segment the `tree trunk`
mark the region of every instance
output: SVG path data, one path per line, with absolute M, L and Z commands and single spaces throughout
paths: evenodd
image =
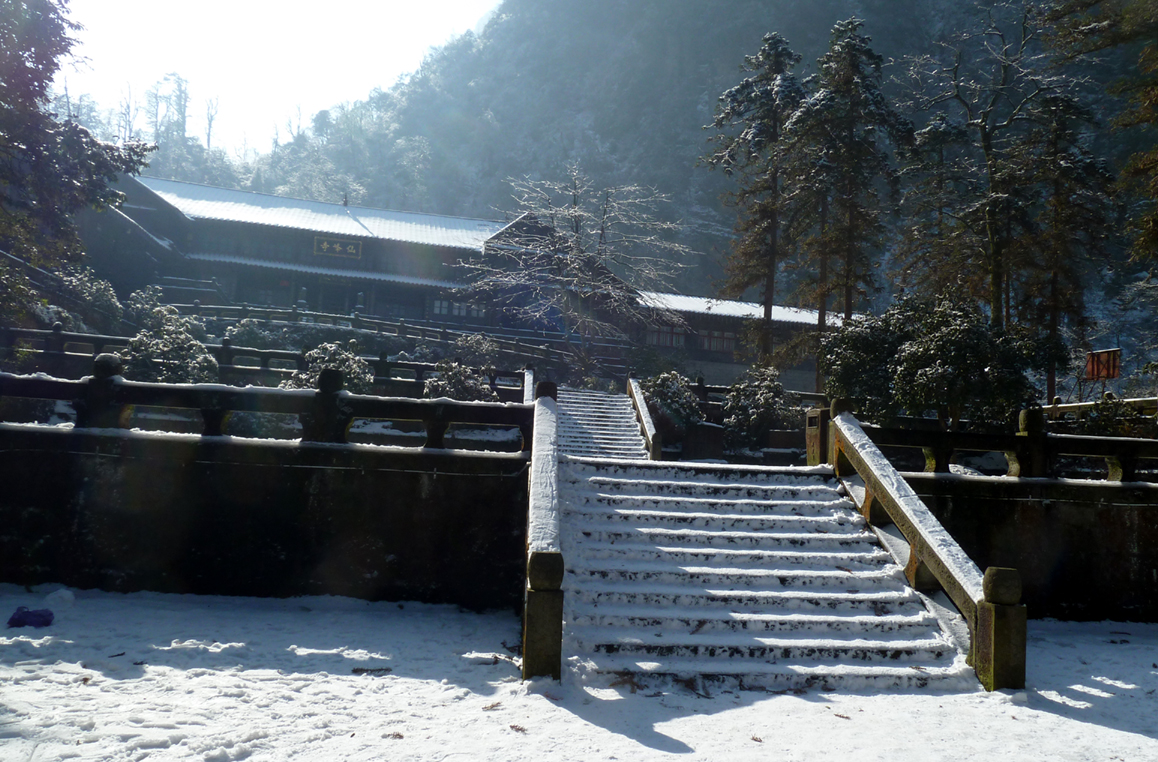
M 824 238 L 827 227 L 828 205 L 828 200 L 826 196 L 821 199 L 820 220 L 819 219 L 820 241 L 818 283 L 818 313 L 816 367 L 816 391 L 821 391 L 823 387 L 823 377 L 821 369 L 821 338 L 827 327 L 827 304 L 828 288 L 827 284 L 828 270 L 828 255 Z

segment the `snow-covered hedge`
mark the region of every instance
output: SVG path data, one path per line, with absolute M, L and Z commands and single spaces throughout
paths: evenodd
M 474 368 L 449 360 L 442 360 L 437 363 L 437 377 L 428 379 L 425 384 L 424 393 L 425 398 L 440 398 L 444 397 L 456 400 L 473 401 L 499 402 L 498 396 L 489 385 L 489 380 Z
M 197 320 L 182 316 L 173 307 L 155 307 L 151 311 L 139 313 L 137 322 L 141 327 L 140 332 L 130 340 L 128 347 L 119 352 L 124 364 L 123 376 L 131 380 L 167 383 L 216 383 L 219 379 L 217 361 L 202 342 L 205 337 L 203 327 Z
M 724 402 L 725 445 L 730 448 L 763 446 L 769 429 L 796 428 L 801 427 L 800 413 L 796 406 L 797 400 L 784 391 L 776 368 L 756 366 L 750 369 L 735 383 L 730 387 Z
M 291 377 L 280 384 L 280 388 L 293 389 L 316 389 L 321 371 L 326 368 L 335 368 L 343 372 L 344 388 L 352 393 L 364 394 L 372 391 L 374 372 L 370 365 L 357 355 L 357 343 L 352 340 L 345 347 L 338 343 L 323 343 L 305 354 L 306 369 L 293 372 Z
M 668 371 L 639 382 L 649 409 L 657 428 L 665 442 L 676 442 L 681 440 L 689 427 L 702 422 L 704 418 L 690 380 L 678 372 Z
M 1017 412 L 1037 399 L 1039 394 L 1030 380 L 1030 373 L 1043 370 L 1049 357 L 1059 358 L 1058 349 L 1016 327 L 1007 329 L 991 326 L 989 319 L 973 306 L 961 300 L 946 296 L 929 299 L 909 297 L 898 300 L 880 317 L 854 317 L 824 337 L 820 366 L 826 377 L 825 393 L 831 398 L 847 398 L 857 402 L 861 416 L 873 422 L 886 424 L 898 413 L 921 416 L 933 410 L 946 428 L 954 429 L 967 420 L 974 428 L 993 427 L 1007 430 L 1016 423 Z

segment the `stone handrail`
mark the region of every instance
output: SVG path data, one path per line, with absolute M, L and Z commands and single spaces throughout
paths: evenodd
M 910 552 L 904 575 L 917 590 L 943 589 L 968 623 L 971 635 L 970 662 L 986 690 L 1025 687 L 1026 609 L 1021 603 L 1021 579 L 1017 570 L 991 567 L 983 574 L 883 455 L 851 413 L 842 411 L 833 415 L 829 429 L 833 447 L 832 460 L 838 477 L 860 476 L 866 488 L 860 510 L 871 524 L 894 523 L 909 544 Z
M 662 436 L 657 430 L 648 408 L 644 394 L 637 379 L 629 377 L 627 383 L 628 394 L 632 401 L 638 421 L 649 452 L 649 460 L 662 460 Z
M 524 616 L 522 678 L 526 679 L 541 676 L 549 676 L 557 680 L 561 677 L 562 651 L 564 557 L 562 553 L 558 488 L 558 429 L 556 401 L 557 389 L 553 383 L 543 382 L 536 387 L 534 409 L 534 440 L 531 453 L 527 540 L 527 556 Z
M 1041 407 L 1044 413 L 1050 420 L 1066 417 L 1072 415 L 1079 419 L 1085 414 L 1094 410 L 1098 404 L 1111 401 L 1134 408 L 1144 415 L 1153 415 L 1158 414 L 1158 398 L 1154 397 L 1138 398 L 1117 398 L 1108 392 L 1104 399 L 1089 402 L 1069 403 L 1061 403 L 1060 398 L 1056 398 L 1054 403 Z
M 130 341 L 128 337 L 66 332 L 58 322 L 51 330 L 12 328 L 0 328 L 0 347 L 23 346 L 38 354 L 43 361 L 37 364 L 37 369 L 55 376 L 84 373 L 89 359 L 104 351 L 127 347 Z M 219 344 L 205 344 L 206 349 L 218 360 L 220 382 L 277 384 L 291 377 L 295 369 L 304 370 L 306 366 L 304 354 L 296 351 L 233 346 L 230 338 L 224 337 Z M 367 354 L 361 357 L 375 369 L 375 385 L 388 396 L 421 396 L 424 389 L 424 378 L 436 372 L 436 364 L 390 361 L 384 354 L 376 358 Z M 534 387 L 524 391 L 525 380 L 523 371 L 496 370 L 490 374 L 491 386 L 504 402 L 534 402 L 529 396 Z M 398 379 L 393 372 L 396 368 L 414 372 L 414 379 Z M 498 382 L 512 378 L 514 383 L 504 384 Z M 273 367 L 274 362 L 281 363 L 284 367 Z
M 343 380 L 339 370 L 323 370 L 317 391 L 225 386 L 220 384 L 168 384 L 133 382 L 121 379 L 119 357 L 107 354 L 97 357 L 93 375 L 77 381 L 0 373 L 0 397 L 8 396 L 71 401 L 77 412 L 76 427 L 125 428 L 133 406 L 168 407 L 200 410 L 204 421 L 203 436 L 223 436 L 228 415 L 232 411 L 297 414 L 303 425 L 303 441 L 347 442 L 346 433 L 354 418 L 422 421 L 427 431 L 426 448 L 443 448 L 445 434 L 451 423 L 518 426 L 523 435 L 523 450 L 530 449 L 533 407 L 525 404 L 461 402 L 447 399 L 423 400 L 352 394 L 342 390 Z
M 501 352 L 549 363 L 558 360 L 558 355 L 572 355 L 578 337 L 573 338 L 566 333 L 489 327 L 427 321 L 388 320 L 364 316 L 356 312 L 350 315 L 316 312 L 297 308 L 254 307 L 247 305 L 203 305 L 196 301 L 192 304 L 171 304 L 182 313 L 229 320 L 252 318 L 269 322 L 310 323 L 341 326 L 433 342 L 450 343 L 463 336 L 484 332 L 497 343 Z M 588 348 L 595 348 L 600 361 L 621 362 L 628 346 L 624 341 L 589 338 L 584 342 Z
M 1048 477 L 1053 475 L 1053 465 L 1059 456 L 1102 458 L 1107 462 L 1107 481 L 1131 481 L 1136 479 L 1139 461 L 1158 460 L 1158 440 L 1127 437 L 1111 437 L 1046 433 L 1042 418 L 1049 410 L 1037 408 L 1022 412 L 1019 434 L 999 434 L 968 432 L 950 432 L 924 429 L 863 427 L 867 435 L 877 446 L 919 448 L 924 451 L 927 472 L 948 473 L 954 452 L 1004 452 L 1008 463 L 1007 475 L 1013 477 Z

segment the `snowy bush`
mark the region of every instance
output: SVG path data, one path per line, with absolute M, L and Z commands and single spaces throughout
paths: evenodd
M 322 370 L 326 368 L 335 368 L 341 371 L 344 379 L 344 388 L 352 393 L 365 394 L 372 393 L 374 372 L 370 365 L 356 354 L 357 343 L 352 340 L 345 347 L 338 343 L 323 343 L 305 354 L 306 369 L 295 371 L 291 377 L 280 384 L 280 388 L 293 389 L 316 389 L 318 380 Z
M 426 363 L 433 363 L 439 361 L 442 357 L 443 353 L 422 343 L 418 343 L 412 352 L 401 351 L 396 355 L 390 358 L 392 361 L 403 362 Z
M 63 330 L 67 332 L 76 332 L 83 333 L 88 331 L 88 327 L 80 316 L 54 304 L 42 303 L 32 304 L 31 313 L 39 327 L 49 329 L 58 322 L 62 325 Z
M 795 406 L 797 401 L 786 393 L 780 381 L 777 368 L 756 366 L 750 369 L 735 383 L 729 388 L 723 407 L 726 446 L 730 448 L 759 447 L 763 445 L 768 431 L 772 429 L 801 427 L 800 412 Z
M 230 339 L 234 347 L 241 347 L 257 349 L 287 349 L 281 335 L 264 329 L 260 321 L 247 317 L 228 327 L 225 332 L 225 336 Z
M 824 337 L 821 366 L 826 378 L 825 392 L 830 398 L 843 397 L 856 401 L 863 416 L 872 422 L 886 423 L 897 414 L 921 415 L 933 409 L 944 427 L 954 429 L 965 419 L 976 427 L 1011 427 L 1019 409 L 1033 403 L 1038 394 L 1028 376 L 1033 371 L 1041 371 L 1051 352 L 1045 342 L 1017 331 L 995 328 L 976 308 L 945 296 L 930 300 L 910 297 L 901 299 L 879 317 L 855 317 Z
M 461 336 L 452 344 L 450 352 L 452 356 L 458 359 L 462 364 L 490 371 L 494 370 L 497 364 L 499 352 L 499 344 L 483 332 Z
M 110 283 L 96 276 L 90 268 L 69 268 L 62 276 L 62 284 L 64 293 L 77 303 L 80 311 L 86 323 L 97 330 L 109 332 L 119 329 L 124 309 Z
M 152 321 L 152 312 L 162 306 L 160 300 L 162 293 L 161 287 L 154 285 L 150 285 L 143 289 L 133 292 L 124 303 L 124 318 L 143 328 L 147 327 Z
M 437 378 L 426 379 L 424 393 L 425 398 L 440 398 L 444 397 L 456 400 L 473 401 L 499 402 L 498 394 L 489 386 L 489 380 L 476 369 L 450 360 L 442 360 L 437 363 Z
M 218 363 L 202 342 L 204 332 L 200 322 L 180 315 L 171 307 L 157 307 L 145 314 L 142 330 L 130 340 L 129 346 L 119 352 L 124 363 L 124 376 L 130 380 L 169 383 L 208 383 L 218 381 Z
M 690 380 L 677 372 L 669 371 L 639 382 L 648 406 L 658 430 L 666 442 L 675 442 L 681 440 L 689 427 L 704 421 L 704 416 L 699 407 L 699 401 L 693 391 Z

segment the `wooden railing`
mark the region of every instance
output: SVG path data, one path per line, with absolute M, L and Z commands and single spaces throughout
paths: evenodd
M 235 411 L 297 415 L 302 424 L 302 441 L 346 443 L 349 425 L 356 419 L 375 419 L 421 421 L 426 431 L 425 448 L 443 448 L 446 431 L 452 423 L 518 427 L 522 435 L 522 450 L 530 449 L 533 406 L 520 403 L 491 403 L 459 402 L 447 399 L 417 400 L 353 394 L 343 391 L 342 372 L 332 369 L 322 370 L 317 391 L 224 386 L 217 384 L 157 384 L 126 381 L 120 377 L 120 359 L 116 355 L 102 354 L 95 360 L 92 377 L 77 381 L 0 373 L 0 397 L 23 397 L 72 402 L 77 414 L 76 428 L 126 428 L 133 406 L 193 409 L 201 412 L 204 437 L 225 435 L 227 415 Z
M 531 451 L 527 544 L 526 584 L 524 606 L 522 675 L 524 679 L 541 676 L 550 676 L 557 680 L 561 678 L 563 617 L 563 592 L 561 588 L 565 570 L 561 542 L 560 509 L 558 494 L 558 454 L 557 387 L 551 382 L 542 382 L 536 389 L 534 428 L 535 439 Z
M 906 577 L 915 589 L 930 592 L 938 588 L 943 589 L 967 622 L 970 632 L 969 660 L 986 690 L 1025 687 L 1026 609 L 1021 603 L 1022 586 L 1020 574 L 1015 569 L 991 567 L 983 574 L 884 456 L 854 416 L 833 404 L 834 415 L 829 424 L 832 446 L 831 460 L 839 478 L 863 480 L 863 492 L 859 497 L 860 508 L 866 520 L 873 525 L 894 524 L 907 542 L 909 550 L 904 569 Z

